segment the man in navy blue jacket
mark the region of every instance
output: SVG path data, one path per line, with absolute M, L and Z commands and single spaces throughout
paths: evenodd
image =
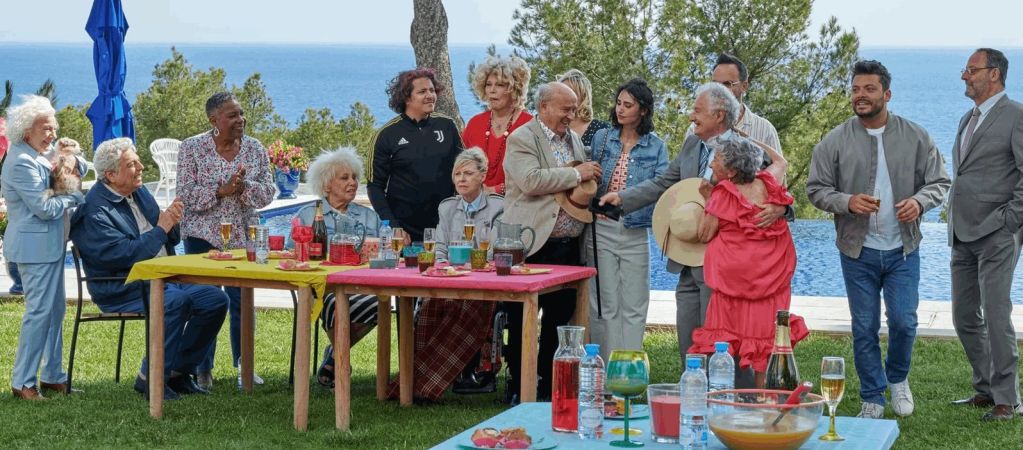
M 180 240 L 178 225 L 184 208 L 177 199 L 162 213 L 151 193 L 142 185 L 142 165 L 130 139 L 120 138 L 104 142 L 97 149 L 94 161 L 98 182 L 87 194 L 85 203 L 77 210 L 71 220 L 71 238 L 81 254 L 86 275 L 90 277 L 125 277 L 137 261 L 174 254 L 174 247 Z M 193 382 L 191 376 L 211 345 L 224 320 L 228 299 L 224 291 L 212 286 L 166 283 L 164 295 L 165 309 L 165 350 L 166 366 L 164 399 L 178 399 L 180 394 L 207 393 Z M 138 282 L 126 285 L 121 281 L 88 281 L 87 286 L 94 303 L 104 312 L 140 313 L 144 311 L 144 298 Z M 133 388 L 144 395 L 148 394 L 148 362 L 144 359 Z

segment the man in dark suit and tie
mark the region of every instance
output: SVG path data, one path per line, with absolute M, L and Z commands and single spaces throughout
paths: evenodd
M 953 324 L 973 369 L 972 383 L 976 393 L 972 396 L 952 403 L 992 409 L 983 415 L 983 420 L 1011 420 L 1017 412 L 1021 414 L 1018 369 L 1018 350 L 1011 315 L 1010 289 L 1020 250 L 1023 221 L 1023 104 L 1009 99 L 1004 91 L 1008 62 L 1002 51 L 982 47 L 971 55 L 961 77 L 965 84 L 965 93 L 976 105 L 960 119 L 953 155 L 953 170 L 955 174 L 949 198 L 948 225 L 952 256 L 951 263 Z

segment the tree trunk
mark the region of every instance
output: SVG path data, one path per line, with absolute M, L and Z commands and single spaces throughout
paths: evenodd
M 411 25 L 410 40 L 414 50 L 417 66 L 433 68 L 436 72 L 438 83 L 445 89 L 438 97 L 436 110 L 453 118 L 459 128 L 463 128 L 464 122 L 460 116 L 458 106 L 455 98 L 452 74 L 447 42 L 448 22 L 445 10 L 441 0 L 414 0 L 414 18 Z

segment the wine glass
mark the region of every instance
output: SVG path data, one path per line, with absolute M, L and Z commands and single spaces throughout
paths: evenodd
M 845 439 L 837 434 L 835 428 L 835 417 L 836 409 L 844 394 L 845 384 L 845 362 L 843 357 L 837 357 L 827 356 L 822 359 L 821 374 L 821 388 L 822 394 L 828 406 L 830 419 L 830 425 L 827 433 L 818 438 L 824 441 L 842 441 Z
M 402 252 L 404 245 L 404 236 L 399 236 L 403 229 L 399 228 L 394 228 L 394 233 L 392 236 L 391 242 L 390 244 L 395 254 L 396 258 L 402 256 Z
M 220 234 L 222 238 L 222 251 L 227 251 L 229 247 L 229 241 L 231 237 L 232 229 L 232 223 L 227 221 L 222 221 L 220 224 Z
M 629 415 L 631 407 L 630 398 L 642 395 L 645 391 L 649 383 L 649 362 L 645 351 L 627 350 L 612 350 L 606 372 L 606 387 L 611 393 L 624 398 L 625 402 L 623 439 L 619 441 L 611 441 L 611 445 L 616 447 L 633 448 L 645 446 L 642 442 L 630 441 Z
M 478 248 L 482 250 L 488 250 L 490 246 L 490 242 L 491 224 L 489 220 L 484 220 L 481 224 L 481 228 L 477 234 L 478 236 L 477 240 Z

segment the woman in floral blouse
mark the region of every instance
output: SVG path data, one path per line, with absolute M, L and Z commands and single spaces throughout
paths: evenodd
M 186 205 L 181 224 L 181 232 L 186 253 L 205 253 L 211 249 L 225 247 L 220 232 L 222 222 L 233 223 L 228 244 L 229 248 L 245 248 L 247 225 L 257 223 L 257 211 L 271 202 L 275 191 L 267 153 L 263 145 L 257 140 L 244 134 L 246 120 L 241 106 L 231 93 L 221 92 L 210 97 L 206 104 L 206 113 L 212 126 L 211 130 L 187 139 L 181 143 L 178 156 L 177 197 Z M 230 299 L 230 331 L 233 365 L 238 368 L 240 355 L 240 288 L 224 288 Z M 207 389 L 212 386 L 211 373 L 215 351 L 215 341 L 205 361 L 198 368 L 197 383 Z M 256 384 L 263 384 L 259 376 L 253 376 Z

